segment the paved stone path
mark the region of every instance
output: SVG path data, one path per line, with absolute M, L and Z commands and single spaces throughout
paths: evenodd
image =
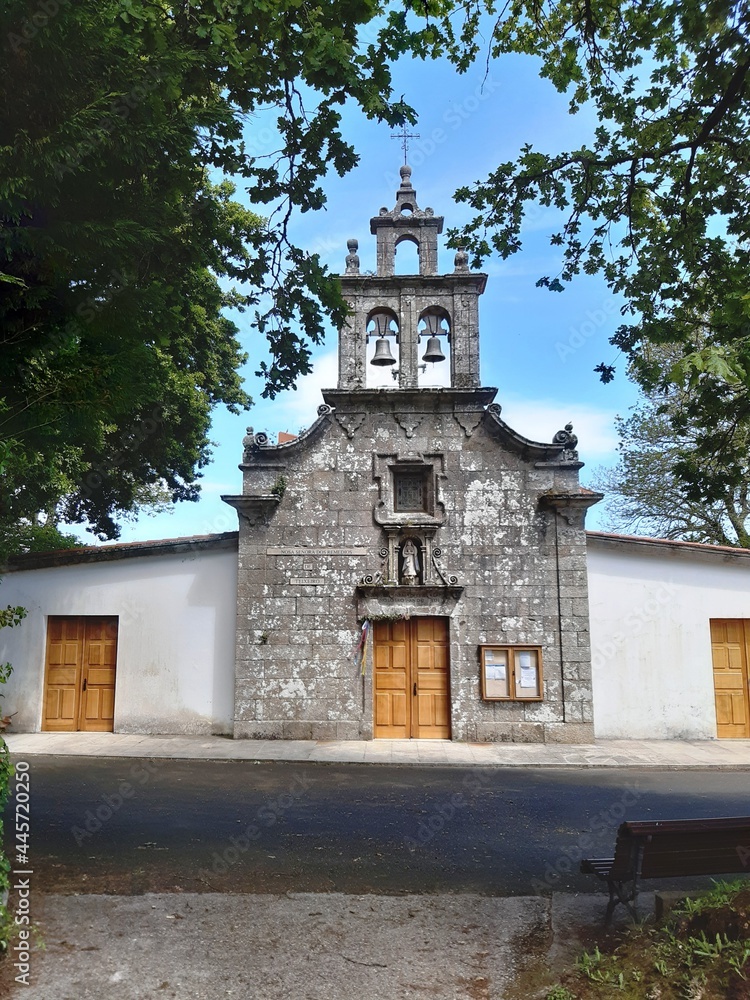
M 311 741 L 237 740 L 219 736 L 139 735 L 107 733 L 13 733 L 4 735 L 12 754 L 17 757 L 39 754 L 221 760 L 276 760 L 326 763 L 370 763 L 507 767 L 627 767 L 677 769 L 694 768 L 750 769 L 750 740 L 662 741 L 600 741 L 583 745 L 506 743 L 472 744 L 438 740 Z

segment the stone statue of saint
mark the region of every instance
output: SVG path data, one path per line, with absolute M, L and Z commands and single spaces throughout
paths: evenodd
M 402 578 L 402 583 L 406 585 L 413 585 L 417 584 L 419 571 L 418 554 L 417 548 L 413 540 L 409 537 L 404 544 L 402 550 L 403 563 Z

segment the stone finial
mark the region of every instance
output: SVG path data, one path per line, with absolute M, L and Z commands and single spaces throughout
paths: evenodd
M 411 182 L 412 168 L 407 164 L 405 164 L 400 167 L 399 171 L 401 179 L 401 188 L 411 188 L 412 186 Z
M 243 439 L 243 462 L 247 462 L 251 460 L 251 456 L 256 453 L 259 448 L 268 446 L 269 438 L 265 432 L 254 433 L 253 428 L 248 426 L 246 435 Z
M 360 270 L 360 259 L 357 253 L 358 247 L 358 240 L 354 239 L 349 239 L 347 242 L 347 247 L 349 251 L 346 257 L 346 274 L 359 274 Z
M 469 272 L 469 256 L 467 252 L 461 249 L 456 252 L 454 259 L 454 266 L 455 272 Z
M 574 461 L 578 459 L 578 452 L 577 450 L 578 438 L 573 432 L 573 424 L 569 422 L 565 426 L 565 428 L 556 432 L 553 438 L 553 443 L 563 448 L 563 459 Z
M 243 447 L 243 462 L 249 461 L 249 458 L 252 453 L 254 441 L 254 431 L 253 427 L 246 427 L 246 435 L 243 439 L 242 443 Z

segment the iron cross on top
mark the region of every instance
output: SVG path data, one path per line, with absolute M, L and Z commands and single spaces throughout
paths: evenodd
M 401 133 L 392 134 L 390 138 L 399 139 L 404 152 L 404 164 L 407 164 L 408 160 L 408 143 L 410 138 L 420 138 L 419 133 L 408 133 L 406 123 L 403 124 Z

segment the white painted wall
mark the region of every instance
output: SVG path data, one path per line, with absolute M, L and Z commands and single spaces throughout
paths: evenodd
M 47 615 L 118 615 L 119 629 L 115 697 L 115 731 L 139 733 L 231 733 L 233 720 L 237 553 L 230 550 L 196 550 L 186 553 L 161 553 L 95 563 L 5 573 L 0 586 L 0 604 L 24 605 L 30 613 L 19 627 L 0 631 L 0 662 L 10 661 L 15 669 L 5 689 L 3 712 L 19 711 L 13 722 L 13 731 L 38 731 L 41 726 Z
M 592 652 L 594 720 L 596 737 L 618 739 L 716 739 L 716 725 L 709 620 L 713 618 L 750 618 L 750 555 L 696 547 L 599 539 L 589 536 L 588 567 Z

